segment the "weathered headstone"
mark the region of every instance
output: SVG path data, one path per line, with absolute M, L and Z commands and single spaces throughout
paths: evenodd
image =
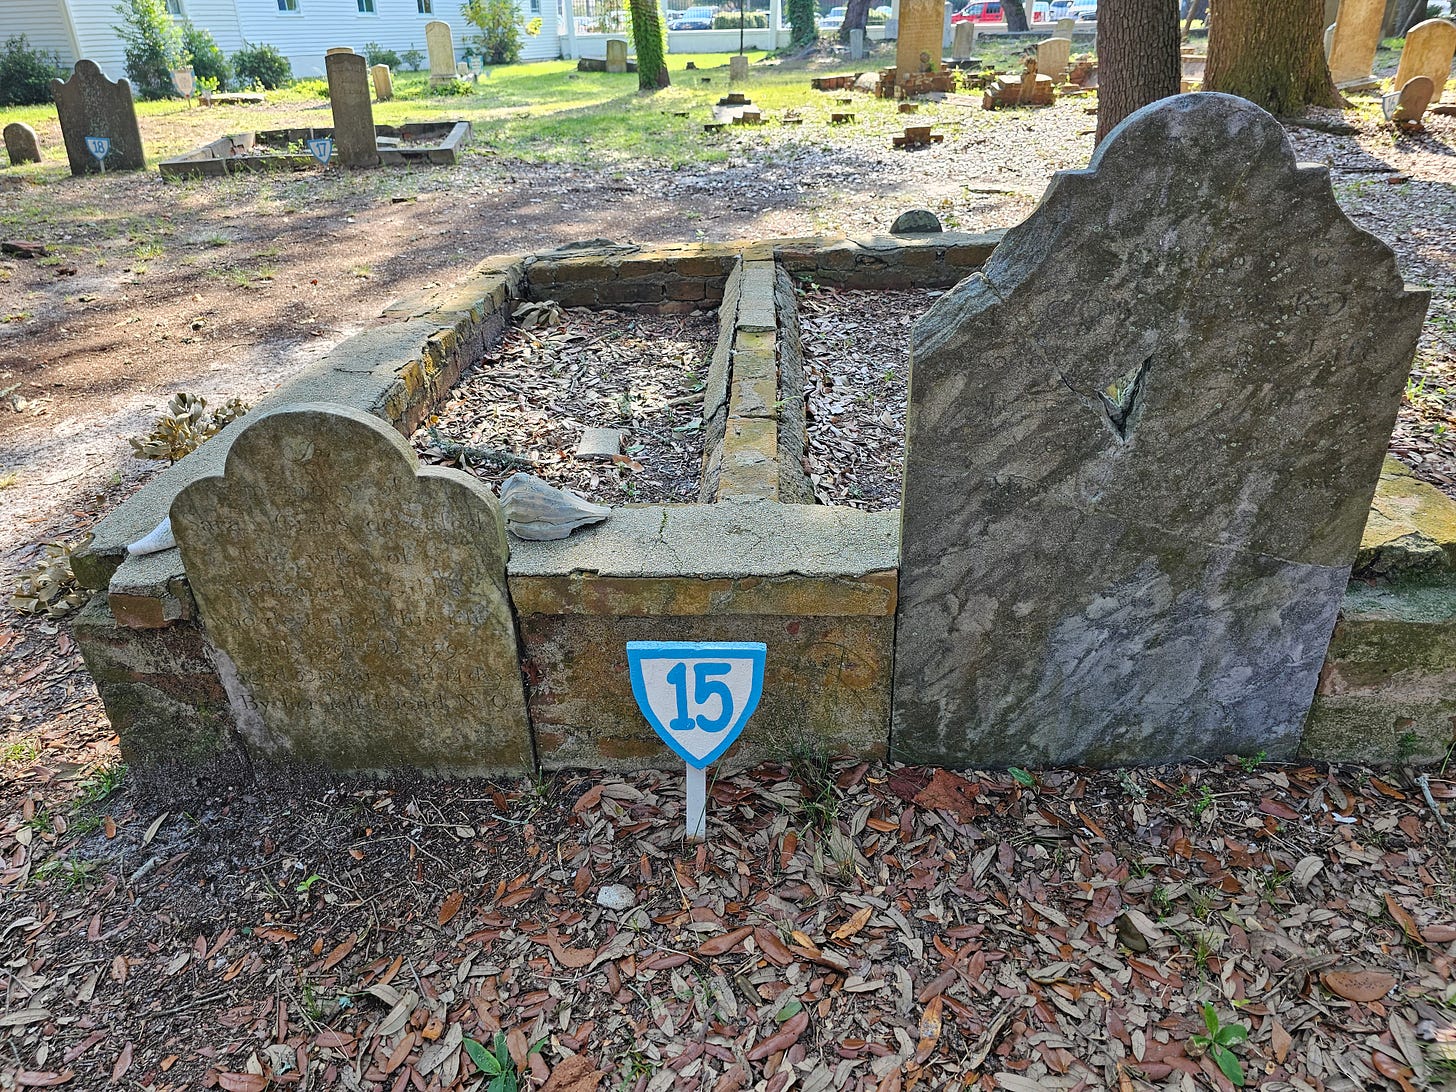
M 899 31 L 896 48 L 896 61 L 897 79 L 902 79 L 906 75 L 941 71 L 943 10 L 943 0 L 900 0 Z
M 111 149 L 104 162 L 107 171 L 145 169 L 146 163 L 129 80 L 108 80 L 93 60 L 82 59 L 76 62 L 72 75 L 68 80 L 52 79 L 51 86 L 71 171 L 75 176 L 101 172 L 101 165 L 87 149 L 86 137 L 109 138 Z
M 347 771 L 418 769 L 431 772 L 470 774 L 527 769 L 532 755 L 505 567 L 509 549 L 496 500 L 474 477 L 452 470 L 419 467 L 412 450 L 393 429 L 369 415 L 339 406 L 295 404 L 246 422 L 227 455 L 224 475 L 201 478 L 181 491 L 170 510 L 174 533 L 243 738 L 262 757 Z
M 390 67 L 386 64 L 377 64 L 369 68 L 374 88 L 375 98 L 381 102 L 392 100 L 393 96 L 392 75 Z
M 856 61 L 865 59 L 864 28 L 852 28 L 849 33 L 849 47 L 850 59 Z
M 3 139 L 7 152 L 9 161 L 12 166 L 42 162 L 38 138 L 33 128 L 26 123 L 14 122 L 4 126 Z
M 977 27 L 975 23 L 967 21 L 955 24 L 952 45 L 952 58 L 959 61 L 968 59 L 974 55 Z
M 1335 31 L 1335 24 L 1331 23 L 1327 27 L 1324 33 L 1323 40 L 1323 47 L 1326 60 L 1328 63 L 1332 50 Z
M 1420 75 L 1409 79 L 1398 92 L 1383 96 L 1382 106 L 1386 119 L 1401 127 L 1417 129 L 1421 127 L 1423 116 L 1434 98 L 1434 83 L 1428 76 Z
M 370 96 L 367 62 L 363 56 L 350 52 L 327 54 L 325 60 L 333 120 L 335 148 L 341 165 L 348 167 L 370 167 L 380 164 Z
M 196 83 L 194 70 L 190 65 L 182 68 L 176 69 L 171 72 L 171 79 L 174 89 L 182 96 L 190 101 L 195 91 Z
M 749 66 L 747 57 L 741 54 L 730 57 L 730 82 L 742 82 L 747 80 L 749 75 Z
M 430 68 L 430 85 L 435 86 L 452 82 L 457 78 L 455 50 L 450 25 L 442 20 L 432 20 L 425 25 L 425 35 Z
M 895 666 L 893 745 L 901 760 L 955 766 L 1163 762 L 1235 752 L 1293 756 L 1351 568 L 1426 310 L 1427 293 L 1406 291 L 1390 248 L 1348 221 L 1333 198 L 1326 168 L 1300 166 L 1279 122 L 1243 98 L 1203 92 L 1168 98 L 1133 113 L 1098 147 L 1087 170 L 1057 173 L 1033 215 L 1006 235 L 985 267 L 939 299 L 913 331 Z
M 945 56 L 943 52 L 951 47 L 953 38 L 953 26 L 952 17 L 955 11 L 955 5 L 954 0 L 945 0 L 942 16 L 941 56 Z
M 1075 31 L 1076 19 L 1068 17 L 1059 19 L 1056 21 L 1054 34 L 1058 37 L 1062 37 L 1070 39 Z
M 1373 81 L 1372 72 L 1375 54 L 1380 38 L 1385 9 L 1385 0 L 1341 0 L 1329 54 L 1329 63 L 1332 79 L 1338 87 L 1351 87 Z
M 335 55 L 348 54 L 354 53 L 351 47 L 333 47 L 326 50 L 326 57 Z
M 1069 66 L 1072 42 L 1069 38 L 1052 37 L 1041 41 L 1037 44 L 1037 70 L 1058 82 L 1063 79 Z
M 627 72 L 627 40 L 614 38 L 606 40 L 606 71 L 610 74 L 623 74 Z
M 1443 19 L 1429 19 L 1417 24 L 1407 34 L 1395 78 L 1395 91 L 1400 92 L 1409 81 L 1419 76 L 1425 76 L 1431 79 L 1433 86 L 1433 101 L 1440 102 L 1456 53 L 1456 24 Z

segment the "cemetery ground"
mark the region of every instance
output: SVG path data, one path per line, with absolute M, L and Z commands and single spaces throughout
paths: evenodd
M 800 754 L 716 779 L 706 846 L 683 844 L 681 775 L 568 773 L 497 783 L 365 782 L 269 773 L 248 783 L 142 785 L 128 776 L 65 623 L 7 614 L 0 635 L 0 880 L 4 1005 L 0 1020 L 0 1087 L 442 1088 L 476 1086 L 499 1031 L 502 1067 L 552 1089 L 1226 1089 L 1227 1044 L 1250 1084 L 1273 1089 L 1413 1088 L 1450 1084 L 1456 1024 L 1456 901 L 1449 820 L 1456 773 L 1433 769 L 1428 802 L 1410 772 L 1243 761 L 1134 771 L 928 772 Z M 920 107 L 947 141 L 919 153 L 890 152 L 894 106 L 856 94 L 854 126 L 828 127 L 830 97 L 807 90 L 808 76 L 848 65 L 757 72 L 745 89 L 771 116 L 793 106 L 807 123 L 703 134 L 708 105 L 727 89 L 726 72 L 643 99 L 628 78 L 575 73 L 558 64 L 496 71 L 473 94 L 376 106 L 377 122 L 465 116 L 477 129 L 463 164 L 451 169 L 258 176 L 177 185 L 148 173 L 70 180 L 52 114 L 6 111 L 40 130 L 46 162 L 0 173 L 0 236 L 46 243 L 47 257 L 0 261 L 0 570 L 19 571 L 45 540 L 72 540 L 156 468 L 128 450 L 176 390 L 252 400 L 409 292 L 459 276 L 479 257 L 595 236 L 653 242 L 881 230 L 905 207 L 932 207 L 949 227 L 993 230 L 1024 218 L 1053 170 L 1086 164 L 1094 100 L 1070 98 L 1045 111 L 992 113 L 944 103 Z M 1456 362 L 1456 118 L 1431 117 L 1425 136 L 1390 136 L 1370 99 L 1356 99 L 1353 136 L 1293 129 L 1302 159 L 1327 162 L 1346 212 L 1397 250 L 1405 276 L 1434 293 L 1393 450 L 1446 491 L 1456 492 L 1450 394 Z M 852 296 L 805 286 L 806 343 L 845 358 L 845 387 L 894 370 L 914 301 L 872 315 Z M 327 119 L 327 103 L 304 86 L 258 108 L 142 107 L 150 161 L 222 134 Z M 855 466 L 856 449 L 888 443 L 888 432 L 839 436 L 814 457 Z M 872 476 L 828 468 L 836 500 L 874 504 Z

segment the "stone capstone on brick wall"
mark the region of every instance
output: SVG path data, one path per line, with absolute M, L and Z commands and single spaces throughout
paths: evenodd
M 228 453 L 223 474 L 199 479 L 183 489 L 171 506 L 172 524 L 243 743 L 254 753 L 270 759 L 347 771 L 420 770 L 461 775 L 520 770 L 533 762 L 516 635 L 506 584 L 507 540 L 495 497 L 476 479 L 459 471 L 420 467 L 400 434 L 372 416 L 340 406 L 303 403 L 250 418 Z
M 1427 294 L 1404 290 L 1389 248 L 1353 226 L 1335 204 L 1324 168 L 1299 167 L 1278 121 L 1241 98 L 1202 93 L 1169 98 L 1132 114 L 1098 149 L 1088 170 L 1057 174 L 1034 215 L 1009 233 L 984 270 L 942 297 L 914 329 L 908 421 L 892 748 L 903 760 L 951 765 L 1152 763 L 1235 752 L 1294 754 L 1372 497 L 1426 307 Z

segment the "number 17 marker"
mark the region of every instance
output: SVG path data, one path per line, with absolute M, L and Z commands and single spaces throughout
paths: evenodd
M 633 693 L 644 716 L 663 741 L 686 762 L 686 832 L 689 839 L 703 839 L 706 825 L 706 769 L 735 742 L 761 699 L 767 646 L 759 642 L 714 643 L 633 641 L 626 645 Z

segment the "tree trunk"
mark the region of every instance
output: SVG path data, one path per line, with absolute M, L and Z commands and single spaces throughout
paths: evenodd
M 1027 13 L 1021 0 L 1002 0 L 1002 8 L 1009 32 L 1023 32 L 1029 29 Z
M 666 59 L 666 34 L 658 0 L 628 0 L 638 64 L 639 90 L 649 91 L 667 87 L 670 81 Z
M 1181 84 L 1179 17 L 1177 0 L 1102 0 L 1098 12 L 1098 106 L 1096 138 L 1098 144 L 1127 116 L 1145 105 L 1179 92 Z
M 1398 7 L 1393 36 L 1402 38 L 1409 32 L 1410 28 L 1423 19 L 1427 8 L 1427 0 L 1401 0 Z
M 839 39 L 841 43 L 848 43 L 851 29 L 865 29 L 870 6 L 870 0 L 847 0 L 846 13 L 844 20 L 839 32 Z
M 1298 116 L 1310 105 L 1337 107 L 1343 104 L 1332 82 L 1323 47 L 1324 0 L 1213 0 L 1204 90 L 1244 96 L 1277 116 Z

